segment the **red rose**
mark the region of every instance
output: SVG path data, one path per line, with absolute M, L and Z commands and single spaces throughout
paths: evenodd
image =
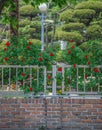
M 6 46 L 10 46 L 10 42 L 6 42 Z
M 42 56 L 42 54 L 39 54 L 39 56 Z
M 92 64 L 90 63 L 92 62 L 88 61 L 88 65 Z
M 31 87 L 28 89 L 31 91 L 33 91 L 33 88 Z
M 44 59 L 42 58 L 38 58 L 39 61 L 42 61 Z
M 89 78 L 88 77 L 87 73 L 85 76 L 85 79 Z
M 73 67 L 76 68 L 76 64 L 74 64 Z
M 71 46 L 72 49 L 76 48 L 74 47 L 76 46 Z
M 52 53 L 50 53 L 50 56 L 54 56 L 54 54 Z
M 58 71 L 62 71 L 62 67 L 60 67 L 59 66 Z
M 25 75 L 25 73 L 23 71 L 22 74 L 23 78 Z
M 51 75 L 48 75 L 48 79 L 51 79 Z
M 94 72 L 97 73 L 99 72 L 99 69 L 98 68 L 94 68 Z
M 88 55 L 85 55 L 85 58 L 88 59 Z
M 24 82 L 21 82 L 21 85 L 24 85 Z
M 33 42 L 29 42 L 30 46 L 32 43 Z
M 30 50 L 30 46 L 27 46 L 27 49 Z
M 75 41 L 72 39 L 71 38 L 70 43 L 73 43 Z
M 8 57 L 4 58 L 6 60 L 4 61 L 8 61 Z
M 68 54 L 71 54 L 71 52 L 72 51 L 68 50 Z
M 8 50 L 6 49 L 8 48 L 4 48 L 4 51 Z

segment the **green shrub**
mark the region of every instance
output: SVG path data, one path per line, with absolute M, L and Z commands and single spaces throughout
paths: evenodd
M 102 27 L 98 25 L 91 25 L 93 26 L 89 26 L 86 31 L 87 32 L 87 36 L 90 38 L 94 39 L 101 38 L 102 40 Z
M 60 14 L 60 20 L 63 21 L 68 22 L 72 20 L 73 15 L 73 11 L 71 10 L 68 10 L 64 11 L 64 12 Z
M 96 1 L 90 0 L 86 2 L 82 2 L 76 5 L 75 9 L 92 9 L 96 11 L 97 12 L 98 10 L 98 12 L 102 11 L 102 1 Z
M 91 18 L 93 18 L 94 14 L 95 16 L 95 11 L 91 9 L 78 9 L 80 10 L 75 10 L 73 14 L 75 18 L 76 17 L 77 17 L 81 19 L 86 18 L 86 19 Z
M 83 23 L 67 23 L 69 24 L 65 24 L 62 26 L 62 30 L 70 32 L 69 31 L 77 30 L 78 31 L 83 31 L 84 27 L 85 27 Z
M 29 5 L 25 5 L 21 7 L 20 8 L 20 13 L 21 15 L 25 15 L 26 17 L 26 15 L 31 16 L 37 16 L 38 12 L 39 14 L 39 9 L 32 7 L 34 6 Z
M 31 23 L 32 22 L 28 19 L 23 19 L 19 22 L 19 26 L 22 27 L 27 26 L 25 25 L 30 25 Z
M 72 39 L 74 39 L 74 41 L 79 42 L 83 40 L 83 38 L 81 34 L 77 32 L 70 32 L 60 31 L 56 31 L 56 35 L 55 33 L 56 39 L 65 40 L 63 41 L 68 41 Z

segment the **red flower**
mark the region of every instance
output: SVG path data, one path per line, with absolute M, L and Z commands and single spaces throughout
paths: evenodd
M 42 54 L 39 54 L 39 56 L 42 56 Z
M 85 76 L 85 79 L 89 78 L 88 77 L 87 73 Z
M 76 46 L 71 46 L 72 49 L 76 48 L 74 47 Z
M 33 91 L 33 88 L 31 87 L 28 89 L 31 91 Z
M 6 42 L 6 46 L 10 46 L 10 42 Z
M 62 71 L 62 67 L 60 67 L 59 66 L 58 71 Z
M 68 54 L 71 54 L 71 52 L 72 51 L 68 50 Z
M 73 67 L 76 68 L 76 64 L 73 64 Z
M 22 74 L 23 78 L 25 75 L 25 73 L 23 71 Z
M 30 46 L 32 43 L 33 42 L 29 42 Z
M 99 69 L 98 68 L 94 68 L 94 72 L 97 73 L 99 72 Z
M 48 75 L 48 79 L 51 79 L 51 75 Z
M 21 85 L 24 85 L 24 82 L 21 82 Z
M 6 49 L 8 48 L 4 48 L 4 51 L 8 50 Z
M 88 55 L 85 55 L 85 59 L 88 59 Z
M 40 57 L 40 58 L 37 59 L 40 61 L 42 61 L 44 59 Z
M 92 62 L 88 61 L 88 65 L 92 64 L 90 63 Z
M 6 60 L 4 61 L 8 61 L 8 57 L 4 58 Z
M 72 39 L 71 38 L 70 43 L 73 43 L 75 41 Z
M 50 53 L 50 56 L 54 56 L 54 54 L 52 53 Z
M 27 49 L 30 50 L 30 46 L 27 46 Z

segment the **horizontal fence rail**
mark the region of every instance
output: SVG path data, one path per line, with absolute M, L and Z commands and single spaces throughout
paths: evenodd
M 27 92 L 28 96 L 30 94 L 37 95 L 42 96 L 40 95 L 46 96 L 50 96 L 63 95 L 61 96 L 68 95 L 102 95 L 102 66 L 97 66 L 93 67 L 85 65 L 77 65 L 75 66 L 71 65 L 67 65 L 61 64 L 63 65 L 52 65 L 52 70 L 46 70 L 48 69 L 44 66 L 30 66 L 10 65 L 0 65 L 0 97 L 8 97 L 25 96 Z

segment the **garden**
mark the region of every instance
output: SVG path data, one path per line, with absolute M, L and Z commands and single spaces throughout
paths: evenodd
M 62 3 L 57 0 L 53 1 L 46 1 L 48 8 L 44 15 L 46 16 L 43 23 L 44 31 L 43 37 L 44 41 L 44 51 L 41 50 L 43 42 L 41 38 L 42 37 L 41 28 L 41 13 L 38 7 L 41 1 L 34 1 L 26 0 L 18 1 L 7 1 L 5 2 L 1 11 L 0 24 L 0 91 L 5 91 L 22 91 L 25 93 L 44 94 L 48 95 L 52 93 L 55 94 L 64 95 L 70 93 L 77 93 L 84 94 L 89 92 L 92 93 L 92 92 L 99 95 L 102 94 L 102 0 L 93 1 L 95 0 L 83 0 L 80 2 L 76 0 L 71 1 L 69 0 L 62 1 Z M 61 48 L 61 41 L 63 41 L 63 44 Z M 68 44 L 64 45 L 64 42 Z

